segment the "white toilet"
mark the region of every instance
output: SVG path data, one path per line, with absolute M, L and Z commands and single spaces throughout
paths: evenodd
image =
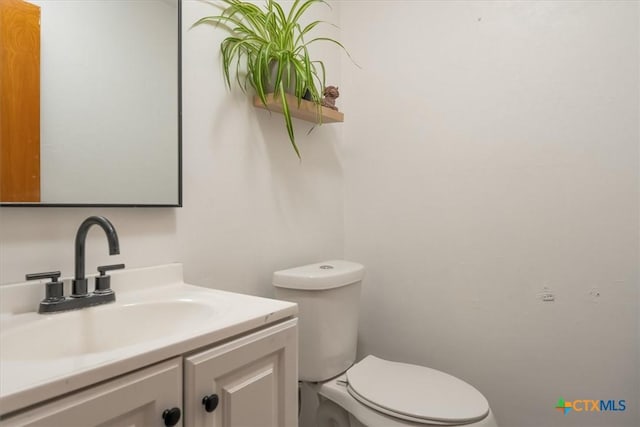
M 355 364 L 358 318 L 358 305 L 364 267 L 360 264 L 339 259 L 275 272 L 273 278 L 277 298 L 298 303 L 299 307 L 299 379 L 318 393 L 320 400 L 317 416 L 318 427 L 363 427 L 449 426 L 498 427 L 485 396 L 471 385 L 451 375 L 426 367 L 384 360 L 370 355 Z

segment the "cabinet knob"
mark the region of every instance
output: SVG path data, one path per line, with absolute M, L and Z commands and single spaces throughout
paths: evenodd
M 204 406 L 206 411 L 210 413 L 214 411 L 217 407 L 219 403 L 219 398 L 217 394 L 211 394 L 213 395 L 206 396 L 202 399 L 202 403 Z
M 163 421 L 164 419 L 165 426 L 170 427 L 175 426 L 179 421 L 181 417 L 181 411 L 179 408 L 175 407 L 174 408 L 168 409 L 163 412 L 162 415 Z

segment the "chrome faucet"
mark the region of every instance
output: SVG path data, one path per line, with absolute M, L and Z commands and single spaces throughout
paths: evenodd
M 112 223 L 104 217 L 92 216 L 84 220 L 78 229 L 75 240 L 75 277 L 72 283 L 72 298 L 83 298 L 89 296 L 87 292 L 87 284 L 88 280 L 85 277 L 85 251 L 86 237 L 89 230 L 93 225 L 99 225 L 105 232 L 107 237 L 109 248 L 109 255 L 116 255 L 120 253 L 118 235 Z
M 110 265 L 97 267 L 100 274 L 95 280 L 95 290 L 88 294 L 87 287 L 88 280 L 85 276 L 85 251 L 86 237 L 89 230 L 93 225 L 99 225 L 105 232 L 108 242 L 110 255 L 119 254 L 119 243 L 117 233 L 112 223 L 104 217 L 92 216 L 84 220 L 78 229 L 75 240 L 75 277 L 72 281 L 72 294 L 66 298 L 63 293 L 63 283 L 57 280 L 61 276 L 59 271 L 43 273 L 28 274 L 25 279 L 32 280 L 50 278 L 50 282 L 46 283 L 46 289 L 45 298 L 40 302 L 39 313 L 50 313 L 77 309 L 114 302 L 116 293 L 110 288 L 110 276 L 106 275 L 107 271 L 125 268 L 124 264 Z

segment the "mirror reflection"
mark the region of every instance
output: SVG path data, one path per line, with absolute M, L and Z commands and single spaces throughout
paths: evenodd
M 2 122 L 0 200 L 2 204 L 67 205 L 141 205 L 180 206 L 179 43 L 179 22 L 180 2 L 176 0 L 84 0 L 0 0 L 2 8 L 2 47 L 3 57 L 2 98 Z

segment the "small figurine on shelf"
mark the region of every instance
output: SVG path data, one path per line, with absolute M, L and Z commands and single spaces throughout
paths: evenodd
M 322 101 L 322 106 L 338 111 L 338 109 L 335 104 L 335 102 L 339 95 L 338 87 L 334 86 L 327 86 L 323 91 L 324 97 Z

